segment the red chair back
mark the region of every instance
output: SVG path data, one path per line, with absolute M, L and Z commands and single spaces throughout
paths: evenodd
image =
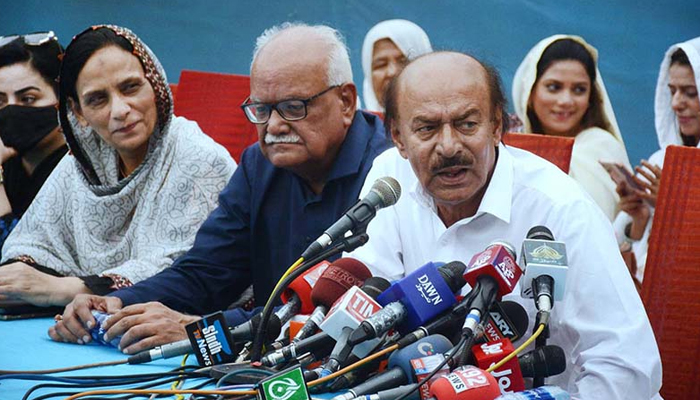
M 506 133 L 503 137 L 503 142 L 508 145 L 529 151 L 549 161 L 557 166 L 563 171 L 568 174 L 574 142 L 573 138 L 526 133 Z
M 257 141 L 257 132 L 255 126 L 248 121 L 240 107 L 250 93 L 250 80 L 249 76 L 196 71 L 183 70 L 180 76 L 174 106 L 175 114 L 197 122 L 203 131 L 228 150 L 234 159 L 239 163 L 241 154 L 245 148 Z
M 667 399 L 700 399 L 700 382 L 697 377 L 700 373 L 700 299 L 700 149 L 687 147 L 669 146 L 666 152 L 650 238 L 641 295 L 657 340 L 663 365 L 663 386 L 660 394 Z

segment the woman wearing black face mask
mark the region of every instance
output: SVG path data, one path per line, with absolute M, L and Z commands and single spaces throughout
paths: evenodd
M 45 181 L 66 152 L 67 148 L 59 126 L 56 106 L 58 102 L 57 79 L 60 68 L 60 56 L 64 51 L 51 31 L 14 37 L 0 37 L 0 163 L 2 167 L 0 174 L 0 247 L 16 223 L 26 210 Z

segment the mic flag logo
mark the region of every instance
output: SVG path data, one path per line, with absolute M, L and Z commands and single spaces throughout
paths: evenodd
M 534 257 L 544 259 L 555 260 L 559 260 L 564 257 L 555 249 L 551 247 L 546 244 L 542 244 L 542 245 L 534 249 L 529 253 Z
M 205 316 L 201 319 L 186 326 L 186 331 L 196 357 L 200 366 L 209 366 L 222 364 L 232 362 L 235 358 L 233 350 L 233 342 L 222 312 L 218 312 Z
M 431 282 L 429 277 L 425 274 L 418 278 L 418 282 L 415 286 L 418 291 L 420 295 L 427 303 L 435 305 L 435 306 L 442 302 L 440 294 L 433 283 Z
M 262 400 L 310 400 L 310 398 L 306 384 L 303 378 L 303 374 L 300 366 L 297 366 L 267 378 L 260 383 L 259 390 Z

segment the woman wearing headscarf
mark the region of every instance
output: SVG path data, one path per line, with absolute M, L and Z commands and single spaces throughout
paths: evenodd
M 0 37 L 0 220 L 0 247 L 33 200 L 47 178 L 66 153 L 67 149 L 58 121 L 58 78 L 63 50 L 54 33 L 50 31 Z
M 630 169 L 627 152 L 607 93 L 597 66 L 598 51 L 578 36 L 564 35 L 554 35 L 541 41 L 531 49 L 516 71 L 513 83 L 513 101 L 516 113 L 524 125 L 523 131 L 548 135 L 573 137 L 575 139 L 569 173 L 572 178 L 579 182 L 612 222 L 618 211 L 618 198 L 614 183 L 599 161 L 618 163 Z
M 688 41 L 672 45 L 667 51 L 660 67 L 655 96 L 655 125 L 660 149 L 650 156 L 648 161 L 644 160 L 635 169 L 638 175 L 635 180 L 641 189 L 631 188 L 624 184 L 618 185 L 617 191 L 620 196 L 620 205 L 621 211 L 614 223 L 617 238 L 623 252 L 631 250 L 635 256 L 637 269 L 634 275 L 639 284 L 643 279 L 649 238 L 666 149 L 669 145 L 700 147 L 700 95 L 697 90 L 700 85 L 700 37 Z
M 21 299 L 37 305 L 66 305 L 78 293 L 104 294 L 147 278 L 165 268 L 192 246 L 198 228 L 217 204 L 218 195 L 233 173 L 236 165 L 226 150 L 203 133 L 195 123 L 172 115 L 172 98 L 163 68 L 150 49 L 128 29 L 114 26 L 95 26 L 76 36 L 66 50 L 61 68 L 59 111 L 61 126 L 72 155 L 64 158 L 55 169 L 18 225 L 5 242 L 0 270 L 0 296 Z
M 368 111 L 384 113 L 384 92 L 390 80 L 400 72 L 408 61 L 427 53 L 432 52 L 430 41 L 424 30 L 413 22 L 400 19 L 382 21 L 370 29 L 364 39 L 362 50 L 362 66 L 364 74 L 363 89 L 364 109 Z

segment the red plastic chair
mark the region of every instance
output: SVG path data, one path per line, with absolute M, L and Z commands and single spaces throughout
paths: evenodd
M 670 146 L 666 153 L 649 246 L 641 294 L 659 346 L 663 368 L 663 384 L 661 395 L 666 399 L 700 399 L 700 381 L 697 377 L 700 373 L 700 299 L 700 149 L 687 147 Z
M 234 159 L 239 163 L 241 154 L 245 148 L 257 141 L 257 132 L 254 125 L 248 121 L 240 107 L 250 92 L 249 76 L 196 71 L 183 70 L 180 76 L 174 106 L 175 114 L 197 122 L 203 131 L 228 150 Z
M 557 166 L 563 171 L 568 174 L 574 142 L 573 138 L 526 133 L 512 133 L 506 133 L 503 137 L 503 142 L 507 145 L 515 147 L 529 151 L 549 161 Z

